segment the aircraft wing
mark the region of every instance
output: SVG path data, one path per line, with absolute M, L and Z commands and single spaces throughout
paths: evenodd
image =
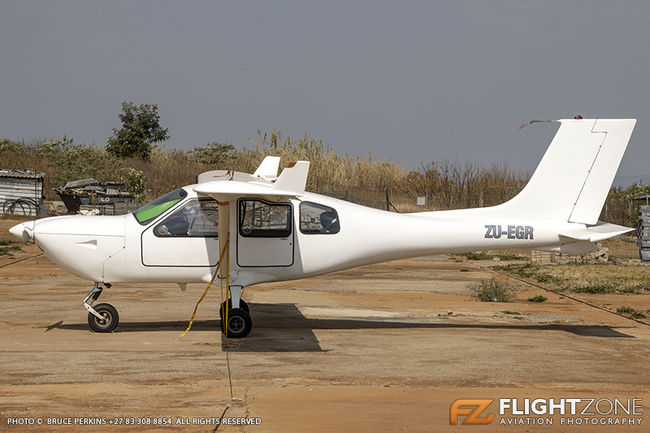
M 298 197 L 304 195 L 309 166 L 309 161 L 290 162 L 278 178 L 272 183 L 262 178 L 255 180 L 255 176 L 247 175 L 242 178 L 223 176 L 221 172 L 213 172 L 212 177 L 218 180 L 206 180 L 212 178 L 205 175 L 205 181 L 197 185 L 193 190 L 199 194 L 208 195 L 219 201 L 225 201 L 242 196 L 248 196 L 276 198 L 281 197 Z M 273 168 L 268 169 L 268 167 L 261 171 L 266 175 L 272 174 Z M 270 160 L 275 167 L 277 160 Z
M 271 197 L 296 197 L 301 194 L 296 192 L 273 188 L 265 184 L 251 182 L 233 181 L 210 181 L 197 185 L 193 190 L 199 194 L 207 195 L 212 197 L 219 201 L 225 201 L 242 196 Z

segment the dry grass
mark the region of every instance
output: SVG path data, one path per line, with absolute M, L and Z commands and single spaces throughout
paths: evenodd
M 557 265 L 543 266 L 528 263 L 494 267 L 495 268 L 560 290 L 592 294 L 615 293 L 650 293 L 650 267 L 641 265 L 633 265 L 619 266 L 611 264 L 571 265 Z
M 548 267 L 547 272 L 554 276 L 567 281 L 571 290 L 586 293 L 606 293 L 610 292 L 627 293 L 645 293 L 650 292 L 650 267 L 640 265 L 636 266 L 582 265 L 563 265 Z
M 242 172 L 252 173 L 266 155 L 281 156 L 281 169 L 292 160 L 307 160 L 311 162 L 307 190 L 349 200 L 372 207 L 387 208 L 387 196 L 394 207 L 401 212 L 472 207 L 493 204 L 506 200 L 518 192 L 528 178 L 528 174 L 515 174 L 503 166 L 483 167 L 471 162 L 432 162 L 422 166 L 419 170 L 409 172 L 395 162 L 379 159 L 372 155 L 365 157 L 353 157 L 335 154 L 323 141 L 305 135 L 299 138 L 284 137 L 276 130 L 250 140 L 252 146 L 238 150 L 227 144 L 213 143 L 190 151 L 170 150 L 153 147 L 150 161 L 127 158 L 119 159 L 109 154 L 101 147 L 76 144 L 66 136 L 57 140 L 37 139 L 30 143 L 13 142 L 5 139 L 0 139 L 0 157 L 2 168 L 17 169 L 31 168 L 46 172 L 45 191 L 47 198 L 56 198 L 51 189 L 69 181 L 91 176 L 99 180 L 132 180 L 133 185 L 139 185 L 145 199 L 151 199 L 175 188 L 194 183 L 201 172 L 216 169 L 231 169 Z M 419 208 L 415 203 L 418 196 L 427 197 L 427 205 Z M 219 168 L 205 161 L 224 161 Z

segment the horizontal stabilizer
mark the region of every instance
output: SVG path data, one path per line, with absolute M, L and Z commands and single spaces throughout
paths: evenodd
M 273 189 L 279 190 L 290 191 L 296 195 L 300 195 L 304 194 L 308 175 L 310 162 L 307 161 L 290 162 L 280 175 L 273 186 Z
M 577 229 L 559 233 L 559 236 L 575 240 L 595 242 L 617 236 L 633 230 L 634 229 L 609 223 L 599 222 L 598 224 L 591 226 L 587 226 L 583 229 Z

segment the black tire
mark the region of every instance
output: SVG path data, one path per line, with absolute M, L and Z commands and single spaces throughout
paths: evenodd
M 88 314 L 88 323 L 92 331 L 99 333 L 105 333 L 112 332 L 118 324 L 119 320 L 119 316 L 117 311 L 111 304 L 103 303 L 93 307 L 97 312 L 106 319 L 101 320 L 91 313 Z
M 240 308 L 236 308 L 228 311 L 228 330 L 227 337 L 232 338 L 242 338 L 247 336 L 250 332 L 252 328 L 252 321 L 250 315 L 244 310 Z M 225 334 L 224 327 L 225 318 L 220 319 L 220 326 L 223 334 L 224 332 Z
M 240 308 L 246 311 L 250 316 L 250 309 L 248 305 L 245 301 L 240 299 Z M 223 311 L 226 305 L 226 301 L 225 301 L 221 304 L 219 312 L 219 317 L 223 317 Z M 230 298 L 228 301 L 228 306 L 229 310 L 232 310 L 232 301 Z

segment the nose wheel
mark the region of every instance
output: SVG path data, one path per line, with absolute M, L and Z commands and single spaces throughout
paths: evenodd
M 105 333 L 113 331 L 119 322 L 119 316 L 117 310 L 111 304 L 103 303 L 94 307 L 94 310 L 102 317 L 101 319 L 90 313 L 88 315 L 88 323 L 90 327 L 94 332 Z
M 93 304 L 99 297 L 104 289 L 96 282 L 93 288 L 81 303 L 88 311 L 88 324 L 92 331 L 100 333 L 105 333 L 112 332 L 117 326 L 119 322 L 119 315 L 115 307 L 107 303 L 102 303 L 93 307 Z M 110 288 L 111 284 L 105 283 L 106 287 Z

